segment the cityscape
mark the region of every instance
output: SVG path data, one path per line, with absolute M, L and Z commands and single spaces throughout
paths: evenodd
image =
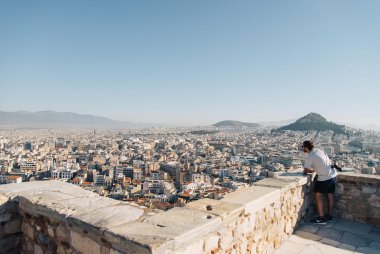
M 209 127 L 155 128 L 128 130 L 86 129 L 0 129 L 0 184 L 21 183 L 27 181 L 38 181 L 57 180 L 74 184 L 103 196 L 138 204 L 151 209 L 167 210 L 174 207 L 182 206 L 186 203 L 204 198 L 222 199 L 224 195 L 240 188 L 249 186 L 259 180 L 269 177 L 274 177 L 285 172 L 302 172 L 305 155 L 300 147 L 304 140 L 312 140 L 337 164 L 345 171 L 360 174 L 380 175 L 380 137 L 379 132 L 348 128 L 341 132 L 330 130 L 314 130 L 322 122 L 314 122 L 311 129 L 302 131 L 265 127 L 244 123 L 238 125 L 236 121 L 224 121 Z M 321 116 L 313 112 L 302 118 L 304 122 L 312 121 Z

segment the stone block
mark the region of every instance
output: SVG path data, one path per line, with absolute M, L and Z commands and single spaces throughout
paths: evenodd
M 257 243 L 261 241 L 259 240 L 262 240 L 263 236 L 263 234 L 262 230 L 255 230 L 253 233 L 253 242 Z
M 147 254 L 152 252 L 147 248 L 150 248 L 153 253 L 160 253 L 166 249 L 173 248 L 173 240 L 175 236 L 170 228 L 163 227 L 144 222 L 132 222 L 132 223 L 125 225 L 114 227 L 109 230 L 104 232 L 104 235 L 109 239 L 113 240 L 112 247 L 117 249 L 124 250 L 126 252 Z M 119 243 L 116 242 L 116 239 L 120 239 Z
M 226 195 L 224 199 L 221 199 L 225 202 L 242 205 L 245 207 L 245 213 L 253 213 L 262 209 L 275 202 L 280 202 L 280 190 L 275 188 L 264 187 L 258 186 L 254 186 L 252 187 L 242 188 L 235 191 Z
M 185 246 L 175 250 L 176 251 L 172 253 L 188 254 L 201 253 L 203 252 L 204 241 L 202 239 L 198 239 L 198 240 L 189 243 Z
M 361 223 L 355 222 L 351 220 L 343 219 L 338 219 L 338 220 L 333 226 L 334 229 L 341 231 L 345 231 L 360 235 L 368 235 L 372 228 L 372 225 Z
M 29 253 L 33 253 L 34 251 L 34 244 L 33 240 L 28 239 L 24 239 L 26 242 L 26 248 Z
M 246 238 L 245 238 L 241 239 L 241 240 L 238 245 L 237 252 L 237 253 L 241 254 L 245 254 L 247 253 L 248 245 Z
M 167 244 L 169 240 L 173 240 L 176 246 L 181 247 L 187 244 L 200 235 L 206 235 L 218 229 L 221 224 L 221 218 L 217 216 L 212 216 L 208 213 L 196 210 L 188 209 L 184 208 L 174 208 L 166 212 L 145 218 L 144 222 L 134 222 L 124 225 L 111 228 L 110 231 L 127 239 L 134 239 L 134 241 L 150 247 L 152 249 L 158 248 L 160 246 Z
M 372 227 L 372 228 L 369 233 L 368 236 L 374 241 L 380 242 L 380 227 L 376 226 Z
M 25 182 L 21 184 L 17 185 L 16 190 L 12 184 L 8 184 L 0 186 L 0 192 L 12 199 L 18 196 L 29 197 L 34 197 L 39 198 L 41 194 L 45 193 L 57 194 L 61 193 L 73 197 L 84 197 L 89 196 L 87 197 L 99 196 L 96 194 L 85 190 L 78 186 L 67 183 L 60 181 L 51 180 L 49 181 L 37 181 Z M 49 195 L 49 198 L 54 198 L 54 195 Z
M 371 206 L 378 208 L 380 208 L 380 197 L 374 194 L 368 199 L 368 204 Z
M 54 238 L 55 237 L 54 228 L 50 225 L 47 226 L 48 235 L 52 238 Z
M 350 184 L 378 184 L 380 180 L 380 176 L 378 175 L 361 174 L 351 173 L 339 173 L 338 176 L 338 182 L 346 182 Z
M 14 234 L 20 232 L 21 232 L 21 218 L 17 218 L 17 219 L 12 220 L 5 223 L 4 228 L 4 234 Z
M 43 254 L 44 253 L 42 247 L 41 249 L 41 245 L 40 247 L 39 245 L 35 243 L 34 246 L 34 254 Z
M 330 240 L 339 241 L 341 239 L 342 233 L 343 232 L 330 228 L 326 228 L 324 227 L 319 230 L 317 234 L 323 238 L 332 239 Z
M 294 179 L 293 178 L 289 179 L 283 178 L 266 178 L 264 179 L 254 183 L 255 186 L 258 186 L 267 187 L 280 189 L 282 192 L 286 192 L 289 190 L 298 186 L 298 182 Z
M 339 245 L 340 242 L 339 241 L 335 241 L 330 239 L 324 238 L 323 237 L 320 241 L 321 243 L 326 244 L 331 246 L 335 246 Z
M 217 200 L 205 198 L 206 199 L 202 199 L 186 204 L 185 208 L 190 209 L 198 210 L 204 212 L 209 213 L 213 215 L 220 216 L 223 220 L 227 219 L 231 219 L 231 217 L 235 217 L 237 218 L 240 213 L 244 210 L 244 207 L 241 205 L 225 202 L 222 200 Z
M 288 234 L 289 233 L 292 231 L 292 227 L 291 222 L 292 221 L 288 220 L 285 225 L 285 231 L 284 232 Z
M 314 241 L 318 241 L 322 239 L 322 237 L 318 235 L 313 233 L 307 232 L 301 230 L 297 230 L 295 233 L 295 235 L 302 238 L 306 240 Z M 292 235 L 291 237 L 293 237 Z
M 10 213 L 6 213 L 4 214 L 0 214 L 0 223 L 2 222 L 6 222 L 10 220 L 11 220 L 12 215 Z
M 66 252 L 62 245 L 58 245 L 57 248 L 57 254 L 66 254 Z
M 355 234 L 348 232 L 344 232 L 344 233 L 341 240 L 342 243 L 349 244 L 356 247 L 365 247 L 369 245 L 370 241 L 367 237 Z
M 246 217 L 240 226 L 242 234 L 247 235 L 253 231 L 255 226 L 255 215 L 251 215 L 251 216 Z
M 223 251 L 225 251 L 232 247 L 234 242 L 233 239 L 232 232 L 221 232 L 223 233 L 219 234 L 219 248 Z
M 256 212 L 255 221 L 255 231 L 259 230 L 260 229 L 264 229 L 262 228 L 266 227 L 265 214 L 263 211 L 258 211 L 260 212 Z
M 0 238 L 0 250 L 3 251 L 5 252 L 3 253 L 7 253 L 7 251 L 12 249 L 16 249 L 19 247 L 20 243 L 20 237 L 15 235 L 13 235 L 9 236 Z
M 70 232 L 67 227 L 64 223 L 60 223 L 55 229 L 55 235 L 57 240 L 60 241 L 69 242 Z
M 339 195 L 341 195 L 345 194 L 345 189 L 343 184 L 337 183 L 336 186 L 335 193 Z
M 23 234 L 25 234 L 29 239 L 34 240 L 34 229 L 28 222 L 24 222 L 21 227 Z
M 212 235 L 208 237 L 207 238 L 205 241 L 204 248 L 204 252 L 211 252 L 213 250 L 218 248 L 219 237 L 216 235 Z
M 0 191 L 0 214 L 3 214 L 10 213 L 9 209 L 10 203 L 10 199 L 8 195 L 6 195 Z
M 57 221 L 63 221 L 68 217 L 91 224 L 97 227 L 105 228 L 120 225 L 140 218 L 144 214 L 144 210 L 136 206 L 131 205 L 125 202 L 122 202 L 107 198 L 98 196 L 93 196 L 89 197 L 87 191 L 71 194 L 58 192 L 56 193 L 45 192 L 31 196 L 21 197 L 20 200 L 20 209 L 33 215 L 37 216 L 41 215 Z
M 370 243 L 369 247 L 374 248 L 380 250 L 380 242 L 376 241 L 374 241 Z
M 363 186 L 362 188 L 362 192 L 365 194 L 373 194 L 377 192 L 377 187 L 375 186 Z
M 126 203 L 122 203 L 118 202 L 118 203 L 109 204 L 105 207 L 87 209 L 92 206 L 86 206 L 82 208 L 77 208 L 76 212 L 71 215 L 71 217 L 80 221 L 86 222 L 96 227 L 105 228 L 105 229 L 116 226 L 125 224 L 136 220 L 140 218 L 144 214 L 144 210 L 135 206 L 130 205 Z M 98 200 L 96 198 L 93 202 L 101 202 L 104 204 L 106 204 L 103 199 L 108 199 L 106 198 L 102 198 Z M 85 201 L 81 201 L 77 200 L 82 203 Z
M 110 248 L 107 247 L 102 245 L 101 248 L 101 254 L 110 254 Z
M 256 249 L 257 253 L 267 253 L 267 250 L 266 245 L 264 241 L 260 241 L 262 242 L 257 243 L 257 245 Z
M 336 246 L 337 248 L 346 250 L 351 251 L 353 251 L 357 248 L 349 244 L 339 243 L 341 244 L 339 244 Z
M 374 248 L 366 247 L 361 247 L 357 248 L 355 253 L 359 253 L 372 254 L 378 254 L 379 252 L 379 250 Z
M 56 203 L 52 201 L 47 197 L 46 196 L 46 201 L 44 199 L 44 202 L 48 202 L 47 204 L 40 203 L 38 199 L 34 199 L 30 200 L 29 199 L 24 197 L 20 197 L 19 208 L 25 213 L 27 213 L 35 217 L 42 216 L 49 218 L 54 218 L 60 220 L 64 220 L 66 215 L 70 215 L 70 211 L 68 211 L 62 207 L 51 209 L 50 207 L 55 205 Z M 72 197 L 65 194 L 56 193 L 57 197 L 55 198 L 63 198 L 62 195 L 67 198 L 68 198 Z M 47 196 L 51 196 L 52 194 L 53 193 L 48 194 L 46 193 Z
M 71 234 L 71 246 L 76 250 L 82 253 L 101 254 L 101 249 L 99 243 L 74 231 L 71 231 L 70 236 Z
M 380 217 L 371 217 L 366 219 L 366 223 L 373 225 L 380 226 Z

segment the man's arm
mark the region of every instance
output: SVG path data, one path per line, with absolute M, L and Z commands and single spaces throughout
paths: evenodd
M 315 171 L 316 170 L 312 169 L 312 159 L 310 155 L 310 153 L 305 159 L 305 161 L 303 173 L 305 174 L 310 173 L 314 173 Z
M 315 170 L 308 168 L 304 168 L 303 173 L 305 174 L 310 173 L 314 173 L 315 171 Z

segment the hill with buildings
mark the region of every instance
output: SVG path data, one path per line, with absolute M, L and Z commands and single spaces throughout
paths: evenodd
M 0 127 L 31 128 L 137 128 L 150 127 L 149 125 L 139 124 L 129 122 L 115 121 L 108 118 L 91 115 L 87 115 L 68 112 L 43 111 L 33 112 L 22 111 L 14 112 L 10 112 L 0 111 Z
M 282 127 L 275 130 L 279 130 L 279 131 L 283 130 L 302 131 L 316 130 L 317 131 L 326 131 L 331 130 L 335 132 L 336 133 L 344 133 L 345 131 L 345 126 L 343 125 L 339 125 L 335 123 L 331 122 L 328 122 L 324 117 L 319 114 L 315 113 L 310 113 L 305 116 L 297 120 L 293 123 Z
M 231 120 L 226 120 L 214 124 L 211 126 L 220 127 L 244 127 L 255 128 L 259 128 L 260 126 L 259 124 L 255 123 L 249 123 L 237 121 Z

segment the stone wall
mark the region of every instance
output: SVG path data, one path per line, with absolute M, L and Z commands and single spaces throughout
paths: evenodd
M 223 199 L 218 201 L 204 199 L 191 203 L 185 207 L 188 209 L 206 210 L 214 207 L 217 209 L 230 206 L 233 212 L 222 216 L 222 221 L 214 231 L 207 235 L 199 236 L 197 241 L 195 241 L 190 245 L 176 249 L 174 253 L 270 253 L 281 245 L 293 232 L 296 227 L 302 222 L 309 219 L 312 212 L 312 201 L 310 193 L 311 189 L 310 182 L 306 177 L 297 178 L 291 177 L 280 177 L 275 179 L 265 179 L 255 184 L 255 186 L 238 190 L 230 194 Z M 219 215 L 219 211 L 215 211 L 215 214 Z M 212 213 L 213 209 L 208 211 Z
M 61 254 L 84 253 L 96 253 L 107 254 L 118 253 L 126 251 L 125 245 L 128 245 L 128 252 L 134 250 L 130 253 L 149 253 L 148 249 L 139 246 L 135 246 L 131 243 L 124 242 L 124 240 L 114 235 L 106 233 L 100 229 L 79 222 L 75 223 L 71 220 L 61 220 L 31 214 L 21 211 L 23 221 L 22 226 L 22 231 L 23 235 L 21 245 L 22 253 L 33 254 L 49 254 L 56 253 Z
M 4 253 L 13 254 L 20 253 L 20 244 L 22 235 L 21 230 L 21 220 L 20 216 L 18 212 L 18 201 L 11 202 L 8 197 L 0 193 L 0 253 Z
M 124 253 L 151 253 L 148 247 L 128 240 L 107 230 L 107 228 L 126 224 L 140 218 L 144 213 L 144 208 L 102 197 L 73 185 L 55 181 L 20 183 L 16 186 L 11 184 L 0 186 L 0 217 L 2 221 L 1 228 L 0 253 L 34 253 L 38 254 L 61 253 L 89 253 L 94 254 L 99 253 L 103 254 Z
M 296 226 L 311 214 L 310 179 L 301 175 L 295 176 L 282 176 L 275 179 L 266 179 L 249 188 L 244 188 L 230 194 L 221 200 L 204 199 L 189 203 L 185 207 L 172 209 L 166 212 L 148 211 L 144 208 L 102 197 L 75 186 L 57 181 L 35 182 L 19 184 L 16 189 L 11 185 L 0 186 L 1 207 L 0 217 L 3 221 L 1 229 L 1 242 L 5 247 L 0 249 L 4 253 L 75 253 L 99 253 L 103 254 L 124 253 L 267 253 L 278 247 L 292 233 Z
M 337 217 L 340 217 L 359 222 L 380 226 L 380 176 L 374 175 L 366 175 L 343 173 L 338 175 L 336 193 L 336 209 L 335 209 Z
M 132 253 L 152 253 L 156 254 L 187 253 L 269 253 L 280 246 L 302 222 L 309 219 L 313 214 L 313 204 L 311 175 L 294 174 L 265 179 L 248 188 L 243 188 L 227 195 L 222 200 L 202 199 L 188 204 L 181 208 L 175 208 L 165 212 L 153 211 L 134 205 L 102 197 L 73 185 L 55 181 L 33 182 L 18 184 L 16 189 L 12 184 L 0 186 L 0 218 L 1 222 L 0 233 L 0 253 L 86 253 L 97 254 Z M 337 216 L 375 224 L 379 222 L 379 177 L 344 174 L 339 176 L 337 190 Z

